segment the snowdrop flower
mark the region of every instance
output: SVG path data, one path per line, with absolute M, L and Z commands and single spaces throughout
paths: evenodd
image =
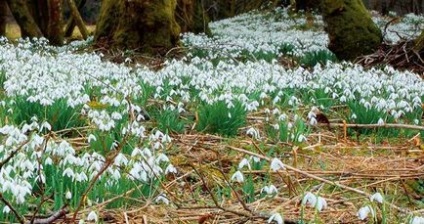
M 383 203 L 383 199 L 384 200 L 382 195 L 380 195 L 382 194 L 378 192 L 374 194 L 370 197 L 370 201 L 373 202 L 374 200 L 378 202 L 379 203 Z
M 271 183 L 271 185 L 263 187 L 261 190 L 261 193 L 264 192 L 269 195 L 277 194 L 278 193 L 278 189 L 273 185 Z
M 284 222 L 282 217 L 279 213 L 275 213 L 271 215 L 267 222 L 268 223 L 270 223 L 274 221 L 278 224 L 283 224 Z
M 248 160 L 245 158 L 244 157 L 240 163 L 239 162 L 238 168 L 239 170 L 243 169 L 243 167 L 247 166 L 249 170 L 251 170 L 251 166 L 250 165 L 249 160 Z
M 88 144 L 89 143 L 97 140 L 95 136 L 96 135 L 90 134 L 87 139 Z
M 176 174 L 177 173 L 177 169 L 171 164 L 170 164 L 166 167 L 165 172 L 165 174 L 173 173 Z
M 231 180 L 232 181 L 234 181 L 240 183 L 244 182 L 244 177 L 242 172 L 241 171 L 237 171 L 232 175 Z
M 3 213 L 7 214 L 10 213 L 11 210 L 9 206 L 6 205 L 3 209 Z
M 259 140 L 261 138 L 260 135 L 259 131 L 256 129 L 252 127 L 250 127 L 246 132 L 247 135 L 252 137 L 257 140 Z
M 412 224 L 424 224 L 424 217 L 416 216 L 415 215 L 409 223 Z
M 316 203 L 317 203 L 317 199 L 316 195 L 312 194 L 314 193 L 308 192 L 304 195 L 304 196 L 302 200 L 301 204 L 304 205 L 312 207 L 315 207 Z
M 86 219 L 88 221 L 93 221 L 97 222 L 98 221 L 98 217 L 96 213 L 97 212 L 91 211 L 88 215 Z
M 307 192 L 302 200 L 302 205 L 307 205 L 305 206 L 313 207 L 319 211 L 319 212 L 326 208 L 327 208 L 327 203 L 325 199 L 323 197 L 317 196 L 314 194 L 310 192 Z
M 165 203 L 163 204 L 169 205 L 169 199 L 165 196 L 167 195 L 161 194 L 155 199 L 155 202 L 159 204 L 160 203 Z
M 316 205 L 315 207 L 318 211 L 322 211 L 322 210 L 327 208 L 327 203 L 325 199 L 321 197 L 318 196 Z
M 260 162 L 260 158 L 255 156 L 250 156 L 249 160 L 252 160 L 256 163 Z
M 383 119 L 381 118 L 380 117 L 377 123 L 379 126 L 383 126 L 385 123 Z
M 72 193 L 68 190 L 65 194 L 65 198 L 69 200 L 70 199 L 72 198 Z
M 367 206 L 362 207 L 358 210 L 357 215 L 360 220 L 365 220 L 368 216 L 370 212 L 373 217 L 374 217 L 374 213 L 375 215 L 373 208 L 371 206 L 367 205 Z
M 285 170 L 285 166 L 281 161 L 280 159 L 276 158 L 274 158 L 271 162 L 270 169 L 275 172 L 281 169 Z

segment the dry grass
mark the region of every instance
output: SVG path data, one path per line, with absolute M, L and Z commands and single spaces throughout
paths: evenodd
M 161 185 L 171 202 L 170 206 L 158 205 L 150 201 L 140 201 L 140 206 L 132 208 L 105 210 L 106 202 L 87 209 L 101 211 L 101 216 L 106 223 L 265 223 L 272 212 L 283 213 L 286 223 L 296 223 L 302 220 L 315 223 L 364 223 L 358 220 L 356 213 L 359 208 L 367 203 L 369 195 L 377 191 L 382 192 L 385 197 L 389 223 L 398 223 L 405 220 L 409 212 L 420 209 L 419 201 L 423 199 L 422 194 L 416 187 L 417 179 L 424 179 L 424 154 L 417 144 L 407 139 L 397 139 L 395 143 L 374 144 L 371 139 L 358 142 L 350 140 L 346 141 L 344 136 L 333 134 L 343 130 L 335 131 L 318 130 L 315 134 L 309 135 L 308 144 L 300 146 L 272 142 L 266 139 L 261 143 L 248 138 L 228 139 L 212 135 L 173 135 L 173 145 L 168 148 L 168 155 L 179 171 L 178 175 L 168 175 Z M 248 204 L 239 184 L 234 183 L 229 180 L 242 158 L 254 155 L 266 160 L 273 159 L 265 154 L 272 148 L 287 166 L 285 171 L 271 172 L 267 166 L 260 170 L 244 171 L 245 176 L 252 175 L 257 196 L 267 180 L 272 183 L 280 190 L 274 198 L 263 198 Z M 309 190 L 327 199 L 328 208 L 318 214 L 311 208 L 304 209 L 300 204 L 302 195 Z M 216 193 L 219 186 L 232 192 L 229 195 L 218 199 Z

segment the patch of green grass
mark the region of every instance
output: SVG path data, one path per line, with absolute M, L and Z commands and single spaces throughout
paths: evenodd
M 225 136 L 236 136 L 239 128 L 243 127 L 245 125 L 246 121 L 247 112 L 243 106 L 240 102 L 233 102 L 233 106 L 228 106 L 224 101 L 219 101 L 212 104 L 201 104 L 198 109 L 198 119 L 197 130 L 203 132 L 218 134 Z
M 31 118 L 36 117 L 40 121 L 47 121 L 51 125 L 52 131 L 56 131 L 70 128 L 83 127 L 86 123 L 85 119 L 81 117 L 80 113 L 82 106 L 72 107 L 68 106 L 67 101 L 63 99 L 56 100 L 52 105 L 44 106 L 37 102 L 29 102 L 22 97 L 16 97 L 13 103 L 9 104 L 11 108 L 11 113 L 7 115 L 9 117 L 9 121 L 16 125 L 20 125 L 24 123 L 31 123 Z
M 320 51 L 308 52 L 299 60 L 299 64 L 306 67 L 313 67 L 318 64 L 325 65 L 328 61 L 335 62 L 337 61 L 337 57 L 331 52 L 327 50 L 318 50 Z
M 161 132 L 166 133 L 183 133 L 185 128 L 185 124 L 186 122 L 180 118 L 180 115 L 177 109 L 164 109 L 156 112 L 152 114 L 154 119 L 157 123 L 157 127 Z

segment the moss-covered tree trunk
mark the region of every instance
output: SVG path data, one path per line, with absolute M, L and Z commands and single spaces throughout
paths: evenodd
M 19 25 L 21 30 L 21 36 L 24 37 L 42 37 L 43 35 L 38 25 L 34 19 L 26 3 L 27 3 L 26 0 L 6 0 L 11 11 L 15 19 Z
M 423 30 L 418 38 L 415 39 L 415 43 L 414 50 L 418 52 L 420 52 L 424 51 L 424 30 Z
M 95 41 L 97 45 L 101 45 L 108 48 L 130 49 L 149 54 L 163 54 L 173 47 L 176 46 L 179 38 L 180 28 L 175 19 L 176 0 L 134 0 L 130 1 L 114 0 L 103 0 L 95 34 Z
M 326 30 L 329 36 L 330 42 L 328 47 L 339 59 L 346 60 L 352 60 L 358 57 L 358 56 L 373 53 L 379 47 L 383 40 L 382 35 L 380 30 L 373 22 L 370 15 L 363 4 L 361 0 L 322 0 L 321 8 L 323 15 L 324 22 L 326 23 Z
M 6 32 L 7 18 L 8 15 L 7 14 L 8 11 L 7 4 L 5 1 L 0 1 L 0 36 L 6 36 Z
M 200 1 L 196 0 L 178 0 L 177 2 L 176 15 L 176 19 L 181 28 L 181 33 L 187 32 L 200 33 L 204 33 L 211 36 L 211 32 L 208 25 L 209 21 L 209 18 Z

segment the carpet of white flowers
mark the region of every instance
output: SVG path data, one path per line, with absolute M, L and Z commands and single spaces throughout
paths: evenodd
M 31 220 L 32 214 L 49 215 L 66 206 L 70 208 L 69 216 L 76 212 L 81 221 L 101 221 L 100 208 L 94 206 L 110 200 L 109 208 L 123 208 L 136 205 L 137 200 L 125 199 L 124 193 L 133 198 L 149 198 L 155 203 L 173 207 L 172 199 L 161 183 L 164 177 L 182 172 L 168 157 L 167 151 L 174 141 L 172 133 L 158 127 L 159 123 L 155 119 L 166 111 L 174 112 L 188 120 L 182 133 L 195 130 L 199 107 L 224 102 L 229 112 L 224 115 L 229 118 L 239 115 L 230 109 L 240 105 L 248 116 L 264 115 L 266 125 L 287 135 L 285 142 L 301 145 L 312 132 L 309 126 L 316 123 L 311 115 L 307 118 L 308 111 L 314 106 L 331 113 L 333 107 L 345 107 L 342 117 L 351 123 L 380 124 L 391 123 L 421 125 L 422 103 L 424 96 L 424 83 L 420 75 L 405 71 L 398 71 L 386 66 L 368 69 L 346 62 L 319 63 L 310 67 L 300 65 L 287 67 L 281 65 L 279 58 L 287 56 L 299 61 L 308 53 L 321 52 L 331 55 L 326 47 L 328 40 L 320 17 L 316 16 L 312 29 L 302 29 L 307 20 L 301 15 L 289 15 L 283 8 L 272 12 L 245 14 L 210 24 L 214 36 L 183 34 L 182 41 L 188 50 L 187 57 L 167 60 L 160 70 L 154 71 L 144 66 L 131 63 L 116 64 L 102 60 L 102 55 L 91 53 L 73 53 L 75 49 L 84 48 L 90 41 L 70 44 L 64 47 L 53 47 L 43 40 L 32 41 L 24 40 L 14 43 L 2 38 L 0 48 L 0 220 L 20 222 L 24 219 Z M 401 37 L 412 38 L 420 33 L 424 17 L 408 15 L 398 23 L 388 26 L 386 39 L 395 42 Z M 267 138 L 267 133 L 252 122 L 246 122 L 238 129 L 237 136 L 253 136 L 256 141 Z M 245 182 L 242 170 L 261 160 L 257 156 L 250 160 L 244 159 L 227 174 L 231 182 Z M 325 199 L 305 191 L 302 204 L 315 207 L 318 212 L 328 207 Z M 271 209 L 262 212 L 268 222 L 282 223 L 284 212 Z M 273 171 L 284 169 L 285 164 L 278 154 L 272 154 L 267 167 Z M 272 195 L 282 191 L 274 182 L 255 190 Z M 374 208 L 365 205 L 358 213 L 358 220 L 374 215 Z M 408 213 L 402 219 L 412 223 L 423 223 L 420 214 Z M 374 18 L 382 29 L 389 19 Z M 383 202 L 383 196 L 379 193 L 371 201 Z M 377 117 L 366 119 L 367 111 L 373 112 Z M 160 113 L 147 119 L 145 113 Z M 299 122 L 308 127 L 301 130 Z M 152 107 L 156 112 L 148 111 Z M 120 195 L 120 199 L 112 199 Z

